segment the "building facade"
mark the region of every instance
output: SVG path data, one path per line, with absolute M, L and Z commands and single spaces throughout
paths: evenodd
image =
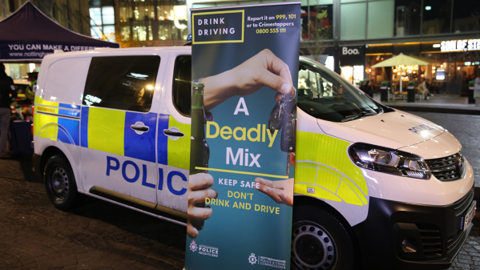
M 115 0 L 115 22 L 116 42 L 120 43 L 122 47 L 155 46 L 164 46 L 181 45 L 185 44 L 188 35 L 187 18 L 187 12 L 185 0 Z M 105 0 L 100 1 L 105 2 Z
M 467 88 L 469 79 L 479 76 L 480 56 L 480 1 L 475 0 L 306 0 L 301 0 L 301 21 L 302 25 L 301 44 L 301 54 L 309 55 L 325 64 L 353 83 L 369 78 L 377 84 L 385 80 L 397 85 L 401 77 L 405 81 L 414 80 L 418 83 L 423 78 L 430 80 L 435 90 L 442 93 L 461 94 Z M 429 66 L 409 66 L 372 69 L 373 65 L 401 53 L 419 57 L 429 62 Z M 197 8 L 275 2 L 280 1 L 230 1 L 188 0 L 187 8 Z M 406 76 L 399 76 L 402 72 Z
M 439 92 L 456 94 L 464 92 L 470 80 L 478 75 L 480 63 L 480 1 L 474 0 L 301 0 L 301 54 L 309 56 L 323 63 L 354 83 L 367 79 L 373 80 L 377 84 L 385 80 L 397 85 L 401 77 L 405 81 L 414 80 L 418 82 L 422 78 L 429 79 Z M 45 13 L 63 25 L 77 32 L 120 43 L 122 47 L 184 45 L 191 30 L 189 18 L 191 8 L 219 7 L 224 6 L 282 2 L 277 0 L 242 1 L 214 0 L 31 0 Z M 401 53 L 419 57 L 429 62 L 429 66 L 402 66 L 387 68 L 373 69 L 373 65 Z M 0 0 L 0 19 L 17 9 L 27 0 Z

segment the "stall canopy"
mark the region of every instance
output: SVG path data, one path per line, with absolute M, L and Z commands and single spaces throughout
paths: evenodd
M 398 55 L 383 61 L 372 66 L 374 68 L 383 67 L 387 67 L 405 65 L 428 65 L 431 63 L 427 62 L 415 57 L 405 55 L 401 53 L 401 54 Z
M 398 55 L 393 57 L 376 64 L 372 66 L 372 68 L 387 67 L 397 66 L 404 65 L 429 65 L 430 63 L 426 61 L 424 61 L 415 57 L 404 55 L 401 53 Z M 400 92 L 402 92 L 402 79 L 400 79 Z
M 21 8 L 0 22 L 0 61 L 24 62 L 27 61 L 40 61 L 46 54 L 50 54 L 57 50 L 62 50 L 66 52 L 72 51 L 91 50 L 98 47 L 120 48 L 119 44 L 96 39 L 76 33 L 58 24 L 43 13 L 35 6 L 30 2 L 26 2 Z

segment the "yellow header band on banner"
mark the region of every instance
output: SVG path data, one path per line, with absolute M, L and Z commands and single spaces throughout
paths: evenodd
M 268 177 L 275 178 L 287 179 L 288 177 L 289 176 L 278 175 L 266 174 L 249 172 L 230 170 L 219 169 L 204 167 L 195 167 L 195 169 L 201 170 L 205 170 L 222 172 L 235 173 L 239 174 L 252 175 Z
M 192 14 L 192 44 L 209 44 L 228 43 L 242 43 L 244 42 L 244 38 L 245 16 L 245 11 L 243 10 L 232 10 L 228 11 L 222 11 L 208 12 L 198 13 Z M 227 40 L 209 41 L 205 41 L 201 42 L 195 41 L 195 16 L 205 15 L 222 14 L 227 14 L 230 13 L 241 13 L 242 15 L 242 28 L 241 39 L 237 40 Z

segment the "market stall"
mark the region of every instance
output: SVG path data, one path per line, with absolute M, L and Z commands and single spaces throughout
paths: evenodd
M 62 26 L 51 19 L 43 13 L 34 5 L 30 2 L 26 2 L 22 7 L 0 22 L 0 62 L 15 63 L 30 63 L 34 62 L 39 63 L 45 55 L 53 53 L 57 50 L 61 50 L 65 52 L 88 50 L 92 50 L 96 48 L 120 48 L 119 44 L 96 39 L 76 33 Z M 19 93 L 17 99 L 12 105 L 12 122 L 10 126 L 10 144 L 13 149 L 14 155 L 29 154 L 33 151 L 31 147 L 32 135 L 30 131 L 30 126 L 33 120 L 33 97 L 29 97 L 26 90 L 34 80 L 27 81 L 25 78 L 14 78 L 16 87 Z
M 0 62 L 10 61 L 19 62 L 23 62 L 40 61 L 46 55 L 52 53 L 56 50 L 71 51 L 90 50 L 99 47 L 119 48 L 119 44 L 96 39 L 76 33 L 62 26 L 51 19 L 30 2 L 26 2 L 22 7 L 0 22 Z

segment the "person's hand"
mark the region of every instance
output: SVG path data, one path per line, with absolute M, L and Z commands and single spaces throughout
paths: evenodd
M 200 173 L 189 176 L 188 204 L 187 215 L 187 234 L 192 238 L 196 238 L 198 235 L 198 230 L 190 223 L 194 220 L 201 220 L 203 221 L 211 217 L 212 213 L 212 209 L 210 206 L 202 207 L 196 207 L 197 204 L 205 203 L 205 198 L 216 198 L 218 195 L 217 191 L 211 188 L 210 188 L 214 183 L 213 177 L 209 174 L 205 173 Z
M 254 93 L 265 85 L 278 92 L 275 98 L 278 102 L 280 99 L 281 94 L 293 95 L 294 89 L 288 65 L 275 55 L 269 49 L 265 49 L 236 67 L 232 69 L 219 74 L 202 79 L 202 83 L 205 85 L 204 96 L 204 105 L 207 111 L 231 97 L 236 95 L 245 96 Z
M 280 204 L 285 204 L 289 206 L 293 206 L 293 192 L 294 178 L 286 179 L 287 180 L 272 181 L 257 177 L 255 180 L 256 182 L 255 188 L 260 191 L 271 197 L 274 201 Z

